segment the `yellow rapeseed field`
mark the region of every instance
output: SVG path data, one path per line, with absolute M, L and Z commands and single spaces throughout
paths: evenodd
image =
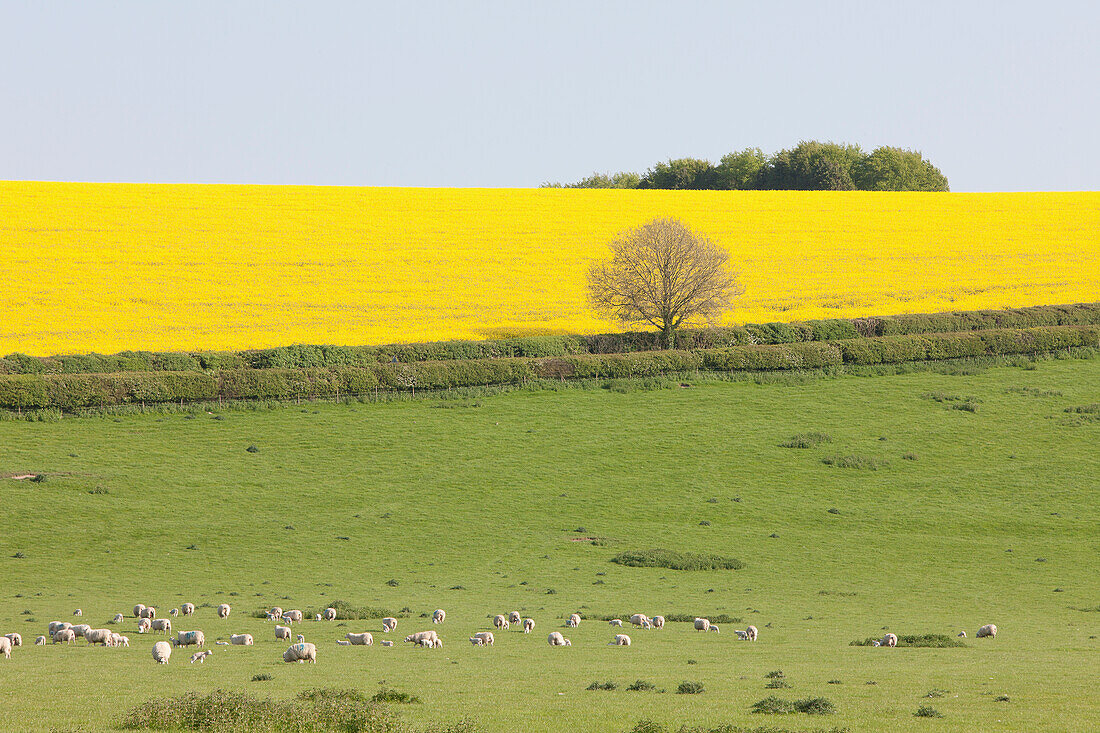
M 675 216 L 729 248 L 747 289 L 729 323 L 1100 301 L 1100 193 L 944 194 L 844 192 L 751 192 L 534 189 L 453 189 L 93 184 L 0 182 L 0 353 L 48 354 L 132 350 L 234 349 L 300 343 L 362 344 L 493 337 L 514 334 L 607 331 L 621 327 L 596 318 L 585 302 L 584 272 L 616 233 L 659 215 Z

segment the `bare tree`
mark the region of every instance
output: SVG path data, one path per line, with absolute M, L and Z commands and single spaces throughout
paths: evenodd
M 661 330 L 666 348 L 674 348 L 676 330 L 682 323 L 700 320 L 711 322 L 731 307 L 733 297 L 745 292 L 737 280 L 737 274 L 728 270 L 729 252 L 675 219 L 659 218 L 620 235 L 611 245 L 613 256 L 612 261 L 593 264 L 588 271 L 589 302 L 597 311 L 626 323 L 648 323 Z

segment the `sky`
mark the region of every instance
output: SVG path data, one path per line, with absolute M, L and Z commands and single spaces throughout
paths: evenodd
M 594 172 L 644 171 L 658 161 L 681 157 L 719 158 L 727 152 L 755 146 L 769 153 L 811 139 L 918 149 L 945 173 L 954 191 L 1100 190 L 1100 2 L 736 2 L 557 0 L 553 2 L 205 2 L 201 1 L 67 2 L 0 0 L 0 180 L 33 180 L 463 187 L 532 187 L 546 181 L 574 181 Z

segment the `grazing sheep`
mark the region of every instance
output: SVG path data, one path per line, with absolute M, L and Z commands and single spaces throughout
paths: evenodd
M 52 639 L 53 643 L 71 643 L 75 642 L 76 636 L 71 628 L 66 628 L 64 629 L 60 629 L 52 635 Z
M 631 640 L 629 636 L 624 634 L 617 634 L 609 645 L 626 646 L 631 646 Z
M 311 663 L 316 663 L 316 646 L 311 643 L 297 643 L 290 646 L 283 654 L 283 660 L 288 663 L 295 662 L 302 663 L 308 661 Z
M 478 645 L 486 645 L 490 646 L 494 645 L 494 637 L 493 632 L 485 631 L 475 633 L 471 639 L 471 643 Z
M 552 646 L 571 646 L 571 643 L 569 639 L 564 638 L 560 632 L 555 631 L 548 635 L 548 644 Z
M 170 616 L 177 617 L 179 614 L 179 609 L 175 608 L 171 609 L 170 608 L 169 614 Z
M 318 614 L 315 614 L 314 620 L 318 622 L 320 622 L 322 620 L 322 616 L 319 612 Z
M 92 645 L 99 644 L 106 646 L 111 646 L 112 642 L 112 632 L 107 629 L 89 629 L 84 633 L 84 637 L 88 643 Z
M 80 624 L 71 627 L 77 637 L 83 637 L 87 631 L 91 629 L 91 626 L 87 624 Z
M 749 641 L 755 642 L 758 637 L 758 630 L 754 625 L 749 625 L 746 630 L 746 633 Z
M 665 624 L 665 617 L 658 615 L 651 618 L 651 623 L 653 628 L 658 630 L 663 628 Z
M 525 634 L 531 633 L 534 627 L 535 623 L 532 618 L 527 618 L 523 620 L 523 630 Z
M 390 647 L 394 646 L 394 642 L 389 640 L 383 640 L 380 644 L 384 647 Z
M 146 618 L 151 620 L 156 618 L 156 609 L 153 607 L 145 607 L 141 612 L 141 618 Z
M 51 635 L 57 631 L 63 629 L 68 629 L 72 628 L 72 624 L 68 622 L 51 621 L 48 625 L 48 635 Z
M 649 622 L 648 617 L 643 614 L 633 614 L 630 619 L 630 623 L 635 626 L 644 626 L 642 625 Z
M 739 640 L 748 640 L 748 634 L 746 630 L 736 630 L 735 628 L 734 632 L 736 636 L 737 636 Z
M 325 609 L 322 615 L 324 620 L 333 621 L 337 619 L 337 613 L 336 608 L 330 607 Z
M 898 639 L 896 635 L 892 633 L 887 633 L 880 642 L 880 646 L 891 647 L 896 647 L 897 645 Z
M 34 644 L 36 645 L 45 645 L 46 643 L 46 637 L 42 635 L 36 637 Z
M 411 634 L 404 639 L 405 642 L 419 644 L 425 639 L 433 640 L 439 637 L 438 636 L 435 631 L 428 630 Z
M 191 631 L 179 632 L 176 638 L 173 640 L 176 646 L 188 646 L 192 645 L 200 647 L 205 647 L 205 639 L 204 632 L 200 630 L 193 630 Z
M 961 630 L 957 636 L 958 637 L 964 638 L 968 637 L 964 629 L 962 632 Z
M 436 638 L 432 641 L 431 648 L 443 648 L 444 644 L 442 638 Z
M 82 616 L 82 610 L 78 608 L 74 610 L 73 615 L 74 616 Z
M 243 633 L 245 634 L 236 634 L 230 636 L 230 641 L 232 645 L 253 645 L 254 641 L 251 634 Z
M 580 614 L 576 613 L 572 613 L 569 617 L 566 623 L 567 627 L 572 628 L 577 628 L 582 620 Z
M 22 639 L 20 634 L 12 632 L 14 633 L 9 633 L 3 636 L 9 639 L 13 647 L 22 647 Z
M 521 624 L 521 616 L 518 611 L 513 611 L 508 614 L 508 621 L 510 625 L 517 625 Z
M 444 623 L 446 618 L 446 612 L 442 609 L 436 609 L 433 613 L 433 623 Z
M 369 632 L 364 632 L 360 633 L 348 633 L 344 635 L 350 645 L 363 645 L 368 646 L 373 645 L 373 635 Z
M 0 653 L 2 653 L 5 659 L 10 659 L 11 656 L 12 646 L 11 640 L 6 637 L 0 637 Z
M 305 638 L 303 634 L 298 634 L 296 639 L 298 643 L 302 643 L 305 642 Z
M 470 637 L 469 640 L 472 645 L 477 646 L 484 646 L 483 640 L 475 637 Z
M 172 629 L 172 625 L 170 619 L 155 619 L 151 621 L 151 631 L 155 632 L 160 631 L 164 632 L 166 635 L 171 633 Z
M 127 636 L 116 634 L 112 634 L 112 642 L 115 647 L 130 647 L 129 639 Z
M 188 602 L 181 605 L 181 611 L 182 615 L 187 616 L 193 615 L 195 608 L 194 604 Z
M 289 640 L 291 637 L 292 632 L 290 627 L 277 625 L 275 627 L 275 638 Z
M 337 640 L 337 642 L 335 642 L 339 645 L 346 646 L 352 645 L 349 641 L 345 640 Z
M 708 630 L 709 631 L 717 633 L 720 633 L 720 629 L 717 625 L 713 624 L 711 624 Z
M 112 624 L 119 624 L 123 622 L 124 618 L 123 614 L 120 613 L 115 615 L 109 623 Z
M 998 630 L 995 624 L 988 624 L 979 628 L 976 634 L 976 638 L 983 638 L 987 637 L 991 638 L 995 638 Z
M 300 623 L 303 621 L 303 612 L 300 610 L 295 609 L 284 612 L 283 617 L 284 621 L 291 623 L 295 622 Z
M 694 620 L 694 629 L 697 631 L 708 631 L 710 627 L 710 623 L 708 619 L 704 618 L 696 617 Z
M 881 641 L 877 640 L 873 640 L 872 642 L 872 646 L 875 647 L 881 647 L 882 645 Z
M 171 645 L 165 641 L 157 641 L 152 648 L 152 658 L 159 664 L 168 664 L 172 651 Z
M 146 618 L 140 618 L 138 624 L 137 630 L 139 634 L 146 633 L 150 628 L 152 623 L 150 619 Z
M 133 616 L 136 618 L 141 618 L 142 614 L 146 607 L 144 604 L 136 604 L 133 610 Z
M 217 606 L 217 613 L 218 617 L 222 619 L 226 619 L 230 616 L 231 608 L 229 604 L 224 603 Z
M 509 623 L 506 616 L 497 614 L 494 618 L 493 624 L 495 628 L 499 630 L 505 630 L 509 628 Z
M 195 663 L 197 661 L 200 663 L 204 663 L 206 657 L 213 654 L 213 650 L 203 650 L 193 654 L 191 657 L 191 663 Z
M 271 608 L 268 612 L 268 616 L 273 616 L 278 619 L 281 619 L 283 615 L 283 608 L 275 606 Z
M 395 630 L 397 625 L 397 619 L 392 617 L 386 617 L 382 619 L 382 632 L 391 632 Z
M 613 619 L 609 621 L 609 625 L 613 627 L 622 627 L 623 623 L 621 619 Z

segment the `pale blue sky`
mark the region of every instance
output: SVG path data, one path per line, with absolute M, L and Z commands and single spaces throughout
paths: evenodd
M 0 0 L 0 179 L 452 186 L 535 186 L 546 180 L 574 181 L 594 171 L 638 170 L 669 157 L 718 157 L 729 151 L 755 145 L 770 152 L 806 138 L 860 143 L 867 149 L 886 143 L 919 149 L 943 169 L 955 191 L 1100 190 L 1100 3 L 1092 2 L 571 2 L 167 2 L 24 2 Z

